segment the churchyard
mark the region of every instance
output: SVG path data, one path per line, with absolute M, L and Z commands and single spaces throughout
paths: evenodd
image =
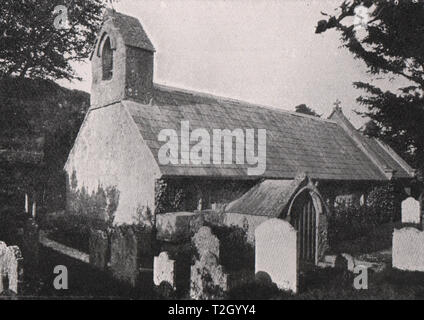
M 348 254 L 327 257 L 322 265 L 306 268 L 299 266 L 297 232 L 288 222 L 278 219 L 270 219 L 260 224 L 254 231 L 254 245 L 249 244 L 246 233 L 236 225 L 229 226 L 212 220 L 217 218 L 213 212 L 191 213 L 164 216 L 158 221 L 156 230 L 127 226 L 116 228 L 109 234 L 99 231 L 93 231 L 90 237 L 88 254 L 49 239 L 49 234 L 39 229 L 43 217 L 26 216 L 15 242 L 9 237 L 10 244 L 0 243 L 1 288 L 3 298 L 29 298 L 34 296 L 51 298 L 166 299 L 399 299 L 424 299 L 424 242 L 419 203 L 410 197 L 402 202 L 402 221 L 393 228 L 392 262 L 382 264 L 377 261 L 363 260 Z M 58 266 L 65 267 L 59 271 Z

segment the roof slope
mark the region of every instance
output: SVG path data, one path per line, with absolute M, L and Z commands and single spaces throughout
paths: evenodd
M 159 164 L 162 174 L 169 176 L 206 176 L 248 178 L 247 169 L 251 165 L 227 164 L 214 165 L 211 158 L 210 164 L 191 165 L 161 165 L 158 160 L 158 151 L 164 143 L 158 141 L 159 132 L 163 129 L 174 129 L 181 136 L 181 121 L 190 121 L 190 131 L 199 128 L 205 128 L 212 135 L 212 129 L 267 129 L 267 161 L 266 172 L 260 178 L 294 179 L 299 172 L 305 172 L 310 178 L 330 180 L 366 180 L 381 181 L 389 179 L 384 172 L 369 156 L 361 150 L 349 134 L 337 122 L 278 110 L 233 100 L 174 89 L 156 85 L 155 97 L 151 105 L 144 105 L 130 101 L 123 101 L 138 127 L 140 132 Z M 397 167 L 402 176 L 412 177 L 401 167 Z M 386 151 L 382 157 L 395 161 Z M 257 149 L 257 141 L 255 141 L 255 152 Z
M 126 45 L 141 48 L 150 51 L 154 52 L 155 48 L 154 47 L 138 19 L 127 15 L 122 14 L 113 10 L 108 10 L 107 12 L 106 19 L 111 18 L 113 19 L 114 26 L 119 30 L 119 32 L 122 36 L 123 40 Z
M 250 214 L 253 212 L 257 215 L 278 218 L 298 188 L 302 181 L 294 180 L 264 180 L 253 187 L 241 197 L 228 204 L 225 208 L 225 212 L 245 214 Z
M 393 170 L 393 174 L 394 178 L 410 178 L 414 170 L 402 159 L 386 144 L 378 139 L 374 138 L 363 137 L 366 144 L 374 151 L 375 155 L 381 163 L 389 169 Z
M 415 176 L 415 172 L 396 152 L 383 142 L 375 138 L 370 138 L 365 136 L 358 132 L 350 122 L 343 114 L 340 108 L 336 107 L 328 118 L 335 121 L 350 135 L 357 145 L 370 159 L 378 167 L 383 171 L 388 178 L 410 178 Z

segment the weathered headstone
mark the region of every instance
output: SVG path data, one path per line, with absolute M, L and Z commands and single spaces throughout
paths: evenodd
M 209 227 L 201 227 L 192 239 L 193 245 L 197 252 L 197 258 L 194 265 L 191 267 L 190 284 L 190 298 L 197 300 L 220 299 L 224 298 L 225 294 L 228 290 L 228 275 L 219 263 L 219 249 L 220 245 L 219 240 L 215 235 L 213 235 Z
M 214 255 L 218 258 L 219 254 L 220 243 L 218 238 L 214 235 L 209 227 L 201 227 L 197 233 L 194 236 L 192 240 L 193 244 L 199 255 L 199 257 L 205 256 L 206 254 L 210 253 Z
M 402 223 L 419 224 L 421 223 L 421 218 L 420 205 L 419 201 L 416 200 L 412 197 L 410 197 L 402 201 Z
M 108 253 L 109 245 L 108 237 L 105 231 L 99 230 L 91 230 L 90 234 L 89 245 L 89 258 L 90 264 L 97 268 L 101 270 L 105 270 L 109 261 L 109 257 Z
M 271 219 L 259 225 L 255 231 L 255 273 L 267 273 L 271 279 L 280 289 L 292 291 L 296 294 L 298 287 L 298 270 L 297 247 L 297 231 L 287 222 L 280 219 Z
M 228 289 L 228 275 L 224 270 L 223 266 L 219 265 L 216 256 L 210 253 L 203 255 L 201 260 L 196 260 L 195 264 L 191 267 L 190 288 L 190 297 L 195 300 L 212 300 L 223 299 Z
M 15 246 L 10 246 L 5 248 L 4 243 L 0 243 L 0 254 L 1 284 L 0 292 L 4 292 L 6 288 L 3 288 L 3 280 L 7 275 L 8 281 L 8 290 L 13 292 L 17 294 L 19 293 L 20 287 L 23 281 L 23 258 L 19 247 Z
M 407 227 L 400 229 L 395 229 L 393 235 L 393 242 L 392 261 L 393 267 L 401 270 L 414 271 L 424 271 L 424 232 L 412 227 Z
M 167 297 L 166 293 L 170 293 L 170 298 L 179 297 L 186 297 L 189 292 L 190 282 L 190 276 L 192 261 L 192 256 L 193 252 L 191 242 L 181 243 L 177 244 L 168 242 L 161 242 L 160 245 L 160 252 L 166 251 L 171 259 L 175 261 L 174 267 L 175 285 L 176 290 L 172 289 L 173 290 L 161 290 L 165 288 L 158 288 L 159 292 L 162 296 Z
M 138 279 L 139 273 L 137 259 L 138 261 L 138 243 L 137 238 L 132 228 L 123 228 L 117 227 L 112 234 L 111 245 L 111 270 L 114 277 L 119 280 L 134 286 L 136 285 Z
M 0 241 L 0 294 L 5 289 L 3 286 L 3 279 L 6 275 L 5 261 L 4 257 L 6 253 L 7 247 L 7 246 L 4 242 Z
M 169 285 L 172 290 L 176 290 L 176 283 L 175 264 L 175 260 L 170 260 L 168 253 L 164 251 L 160 253 L 158 257 L 154 257 L 154 265 L 153 269 L 154 269 L 153 273 L 154 285 L 159 286 L 164 283 Z
M 115 278 L 129 284 L 134 287 L 138 285 L 142 286 L 147 289 L 148 285 L 150 289 L 153 282 L 153 267 L 152 234 L 151 229 L 137 230 L 137 227 L 131 226 L 124 226 L 120 227 L 116 227 L 111 238 L 111 247 L 110 270 Z

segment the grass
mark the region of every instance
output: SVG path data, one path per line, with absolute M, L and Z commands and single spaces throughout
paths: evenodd
M 373 253 L 378 251 L 385 250 L 392 247 L 392 243 L 393 231 L 395 227 L 399 227 L 399 223 L 387 223 L 374 228 L 366 235 L 352 240 L 348 240 L 337 243 L 332 243 L 332 253 L 347 253 L 352 255 L 356 255 L 369 253 Z
M 401 300 L 424 299 L 424 273 L 398 271 L 394 269 L 389 268 L 380 273 L 368 273 L 368 290 L 356 290 L 353 285 L 356 275 L 349 272 L 332 269 L 319 269 L 304 275 L 300 280 L 299 294 L 295 295 L 279 290 L 275 285 L 269 283 L 253 282 L 243 287 L 237 288 L 230 293 L 230 298 L 234 299 L 285 300 Z
M 151 291 L 140 291 L 112 278 L 110 273 L 101 271 L 89 265 L 58 253 L 50 249 L 42 247 L 40 254 L 40 264 L 35 272 L 29 274 L 25 274 L 25 280 L 23 288 L 20 294 L 23 298 L 50 299 L 132 299 L 138 298 L 145 299 L 152 299 Z M 54 269 L 58 265 L 66 266 L 68 274 L 68 290 L 56 290 L 54 287 L 54 280 L 57 275 L 53 273 Z
M 394 299 L 398 300 L 411 299 L 424 299 L 424 273 L 399 271 L 388 267 L 384 272 L 376 273 L 369 271 L 368 276 L 368 290 L 356 290 L 353 286 L 355 275 L 349 272 L 333 269 L 315 269 L 299 276 L 299 293 L 295 295 L 279 290 L 276 285 L 265 281 L 255 281 L 230 291 L 228 298 L 233 299 L 263 299 L 280 300 L 284 299 L 293 300 L 325 300 L 352 299 L 356 300 L 371 299 Z M 154 299 L 158 297 L 152 290 L 143 291 L 131 289 L 113 279 L 110 274 L 98 271 L 90 266 L 61 255 L 48 249 L 41 249 L 40 264 L 36 273 L 26 273 L 26 280 L 21 293 L 26 297 L 68 299 L 90 298 L 95 299 L 131 299 L 135 298 Z M 368 252 L 373 252 L 391 247 L 392 233 L 396 224 L 390 223 L 373 230 L 370 234 L 352 241 L 348 241 L 338 244 L 337 251 L 353 254 L 360 254 Z M 54 290 L 53 283 L 54 277 L 53 270 L 56 265 L 66 265 L 69 272 L 69 290 L 60 291 Z M 19 219 L 9 219 L 14 210 L 4 210 L 0 218 L 3 223 L 0 227 L 4 237 L 20 224 L 12 225 L 6 222 Z M 7 244 L 16 244 L 10 239 Z

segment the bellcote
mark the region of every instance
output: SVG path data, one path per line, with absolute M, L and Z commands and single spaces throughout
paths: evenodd
M 107 10 L 101 29 L 96 40 L 95 48 L 91 56 L 92 70 L 92 81 L 91 104 L 94 107 L 100 107 L 123 100 L 134 100 L 146 104 L 151 100 L 153 93 L 153 77 L 154 55 L 155 50 L 151 42 L 138 19 L 117 12 L 112 10 Z

